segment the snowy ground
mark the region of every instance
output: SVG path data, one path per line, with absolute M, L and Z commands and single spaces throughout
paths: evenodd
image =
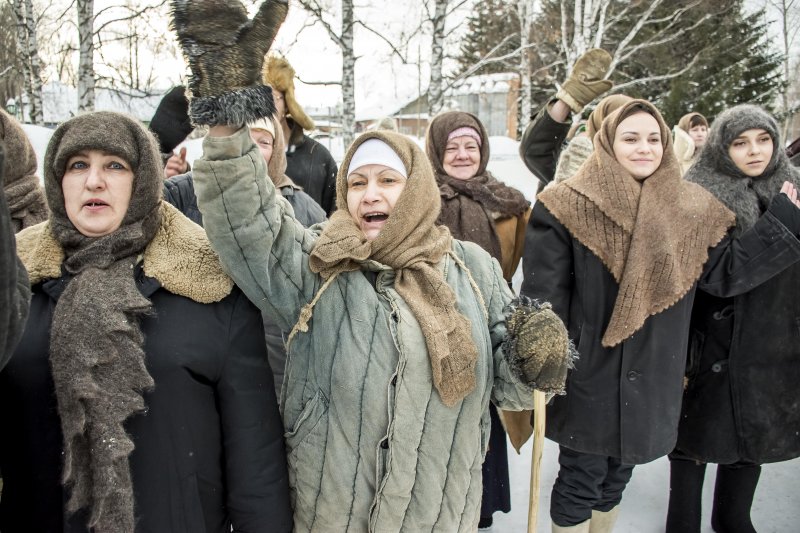
M 764 466 L 751 514 L 755 528 L 760 533 L 800 533 L 800 458 L 791 461 Z M 669 464 L 665 457 L 653 462 L 635 467 L 632 479 L 624 494 L 619 518 L 614 533 L 663 533 L 668 499 L 669 481 Z M 512 510 L 509 514 L 495 513 L 492 531 L 498 533 L 527 532 L 527 520 L 532 442 L 528 441 L 519 456 L 509 444 L 509 464 L 512 493 Z M 557 445 L 550 441 L 546 441 L 542 464 L 539 514 L 537 522 L 537 532 L 550 532 L 549 508 L 550 491 L 557 474 Z M 710 513 L 715 475 L 715 467 L 709 466 L 704 487 L 704 514 L 703 533 L 713 533 L 710 524 Z
M 792 461 L 764 466 L 753 506 L 752 517 L 756 529 L 761 533 L 800 533 L 800 458 Z M 669 465 L 666 457 L 635 468 L 632 480 L 625 493 L 615 533 L 663 533 L 668 498 L 669 482 Z M 527 531 L 527 521 L 532 443 L 528 442 L 518 456 L 509 444 L 509 457 L 512 493 L 512 510 L 509 514 L 495 513 L 494 533 L 514 533 Z M 491 137 L 492 158 L 488 168 L 496 177 L 521 190 L 530 201 L 534 198 L 537 182 L 521 161 L 517 151 L 518 142 L 504 137 Z M 557 445 L 546 440 L 541 475 L 541 496 L 537 526 L 539 532 L 550 532 L 549 510 L 550 490 L 557 473 Z M 44 152 L 52 130 L 26 125 L 25 129 L 31 139 L 39 159 L 40 177 Z M 715 473 L 715 468 L 709 467 L 704 488 L 704 533 L 711 533 L 710 512 Z M 187 142 L 187 159 L 192 161 L 202 154 L 201 138 Z M 339 162 L 343 155 L 343 147 L 333 144 L 330 151 Z

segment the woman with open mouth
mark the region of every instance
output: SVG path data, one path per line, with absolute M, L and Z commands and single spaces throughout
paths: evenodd
M 60 125 L 53 134 L 45 156 L 45 190 L 51 219 L 18 233 L 18 252 L 29 272 L 33 295 L 30 314 L 21 342 L 0 377 L 0 464 L 4 482 L 0 513 L 0 529 L 5 533 L 36 531 L 104 532 L 165 531 L 175 532 L 288 531 L 292 529 L 283 438 L 273 383 L 265 352 L 260 313 L 225 274 L 202 229 L 162 200 L 163 171 L 155 139 L 136 119 L 118 113 L 100 112 L 80 115 Z

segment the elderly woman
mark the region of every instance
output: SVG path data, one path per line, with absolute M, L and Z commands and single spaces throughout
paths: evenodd
M 611 532 L 623 493 L 635 465 L 649 462 L 670 452 L 676 440 L 691 312 L 697 287 L 720 297 L 744 292 L 800 260 L 798 212 L 790 200 L 797 198 L 793 186 L 786 189 L 793 197 L 777 194 L 767 214 L 745 235 L 732 240 L 727 234 L 734 221 L 733 213 L 703 188 L 681 179 L 666 123 L 653 105 L 645 101 L 632 100 L 607 117 L 595 139 L 595 152 L 576 175 L 540 193 L 532 215 L 532 241 L 538 253 L 527 257 L 523 294 L 552 301 L 554 310 L 564 319 L 580 355 L 567 380 L 567 395 L 556 397 L 548 408 L 547 436 L 560 444 L 559 471 L 550 501 L 554 532 Z
M 253 57 L 251 46 L 268 46 L 287 5 L 281 1 L 265 2 L 251 22 L 242 4 L 202 1 L 176 11 L 174 23 L 192 68 L 192 120 L 210 125 L 202 158 L 194 163 L 195 185 L 209 238 L 236 282 L 288 334 L 286 374 L 281 395 L 295 531 L 476 531 L 481 495 L 481 468 L 489 437 L 488 402 L 516 410 L 532 407 L 532 387 L 560 393 L 570 353 L 564 326 L 548 307 L 515 302 L 497 264 L 479 246 L 455 240 L 446 228 L 435 224 L 441 206 L 434 174 L 424 153 L 407 136 L 377 130 L 360 136 L 346 152 L 337 179 L 337 210 L 327 223 L 305 229 L 266 174 L 266 166 L 245 125 L 273 111 L 269 88 L 258 84 L 259 64 L 235 62 L 242 70 L 216 77 L 206 64 L 219 49 L 206 45 L 196 46 L 205 29 L 194 22 L 227 6 L 226 16 L 237 21 L 231 35 L 216 34 L 226 55 Z
M 161 199 L 162 171 L 155 140 L 135 119 L 122 114 L 101 112 L 81 115 L 64 123 L 54 132 L 46 153 L 45 188 L 52 219 L 23 231 L 18 237 L 19 253 L 29 271 L 33 294 L 30 316 L 20 345 L 0 377 L 0 427 L 11 428 L 0 442 L 0 460 L 4 481 L 0 515 L 0 531 L 29 531 L 187 531 L 291 531 L 291 523 L 282 432 L 258 312 L 223 271 L 202 230 Z
M 521 192 L 495 179 L 487 169 L 490 156 L 489 140 L 484 126 L 476 116 L 464 112 L 452 111 L 440 114 L 434 118 L 429 127 L 426 142 L 426 151 L 435 172 L 442 206 L 437 223 L 448 227 L 456 239 L 477 243 L 500 263 L 505 281 L 510 283 L 519 263 L 524 243 L 524 234 L 530 211 L 530 205 Z M 506 435 L 495 407 L 490 405 L 491 433 L 488 452 L 483 467 L 483 494 L 480 527 L 488 527 L 493 522 L 492 513 L 496 511 L 510 512 L 510 488 L 507 457 Z M 530 413 L 508 414 L 509 430 L 517 450 L 530 435 Z
M 768 281 L 732 298 L 721 297 L 701 290 L 698 294 L 692 315 L 686 382 L 676 449 L 671 455 L 671 486 L 667 531 L 692 533 L 701 531 L 701 496 L 707 463 L 718 463 L 711 518 L 712 528 L 719 533 L 756 531 L 749 516 L 762 465 L 800 457 L 800 395 L 797 388 L 800 377 L 800 304 L 797 298 L 797 288 L 800 281 L 800 265 L 795 264 Z M 774 210 L 772 199 L 787 182 L 800 188 L 800 171 L 792 166 L 781 147 L 779 127 L 774 118 L 757 106 L 740 105 L 721 113 L 715 121 L 705 148 L 685 177 L 709 191 L 736 214 L 735 235 L 745 235 L 765 213 Z
M 683 176 L 695 161 L 698 155 L 705 144 L 708 134 L 708 121 L 701 113 L 693 112 L 683 116 L 673 128 L 673 147 Z

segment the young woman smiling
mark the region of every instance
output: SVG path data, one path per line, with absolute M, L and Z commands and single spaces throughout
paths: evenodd
M 568 377 L 566 396 L 556 397 L 548 407 L 547 436 L 560 444 L 560 468 L 551 499 L 553 531 L 598 533 L 612 531 L 624 489 L 636 464 L 646 463 L 670 452 L 677 436 L 690 316 L 697 286 L 720 297 L 744 292 L 800 260 L 800 249 L 797 245 L 798 211 L 788 196 L 777 194 L 776 203 L 748 234 L 732 240 L 727 234 L 734 221 L 734 214 L 702 187 L 681 179 L 668 128 L 656 108 L 646 101 L 632 100 L 607 117 L 597 134 L 593 154 L 576 175 L 540 193 L 532 215 L 532 233 L 527 244 L 537 252 L 526 257 L 523 294 L 548 300 L 567 325 L 580 355 Z

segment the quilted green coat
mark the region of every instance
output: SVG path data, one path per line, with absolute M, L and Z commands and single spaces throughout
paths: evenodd
M 500 346 L 506 334 L 503 309 L 513 299 L 497 262 L 477 246 L 455 240 L 451 251 L 469 271 L 447 254 L 439 265 L 456 296 L 459 311 L 469 319 L 478 353 L 476 389 L 451 409 L 443 404 L 434 387 L 425 341 L 411 310 L 394 288 L 394 270 L 369 260 L 357 271 L 340 274 L 315 305 L 307 332 L 299 332 L 290 344 L 281 400 L 296 531 L 333 532 L 475 532 L 478 523 L 481 495 L 481 468 L 489 436 L 488 402 L 508 410 L 532 409 L 532 391 L 514 378 Z M 309 255 L 323 226 L 306 229 L 295 220 L 291 208 L 267 179 L 263 159 L 244 129 L 229 137 L 205 138 L 203 158 L 194 164 L 195 185 L 209 238 L 231 276 L 254 303 L 273 316 L 284 332 L 293 328 L 304 305 L 312 300 L 324 281 L 309 269 Z

